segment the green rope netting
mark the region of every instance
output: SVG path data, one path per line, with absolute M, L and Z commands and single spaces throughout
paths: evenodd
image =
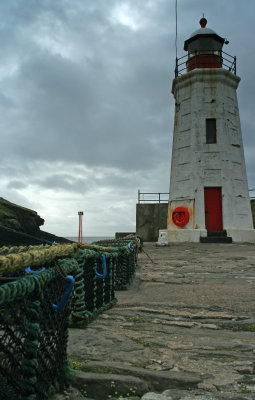
M 136 266 L 138 248 L 136 238 L 130 238 L 123 240 L 78 245 L 77 244 L 29 246 L 15 247 L 4 247 L 0 249 L 0 398 L 4 400 L 15 398 L 22 400 L 44 399 L 70 383 L 73 377 L 67 358 L 68 326 L 79 327 L 84 327 L 100 313 L 111 307 L 116 303 L 115 290 L 124 289 L 129 285 L 133 278 Z M 74 289 L 65 307 L 57 313 L 52 305 L 61 302 L 68 283 L 66 278 L 69 274 L 74 277 Z M 24 270 L 28 267 L 37 272 L 27 274 Z
M 63 366 L 67 364 L 67 356 L 66 352 L 67 342 L 68 317 L 71 309 L 67 306 L 63 312 L 56 315 L 52 305 L 58 302 L 64 292 L 65 282 L 56 268 L 50 268 L 38 274 L 30 274 L 8 283 L 0 286 L 0 386 L 0 398 L 4 400 L 14 398 L 33 400 L 45 398 L 46 394 L 54 391 L 66 382 L 67 384 L 69 377 L 63 375 Z M 78 267 L 76 259 L 64 259 L 58 261 L 64 274 L 74 274 Z
M 115 279 L 115 290 L 123 290 L 128 289 L 135 275 L 135 271 L 137 263 L 137 255 L 140 248 L 140 239 L 136 237 L 132 236 L 127 238 L 119 239 L 101 240 L 94 243 L 103 246 L 114 246 L 117 253 L 117 257 Z

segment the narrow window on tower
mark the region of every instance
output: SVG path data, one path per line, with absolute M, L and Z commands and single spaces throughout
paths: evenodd
M 211 143 L 217 143 L 216 138 L 216 119 L 206 119 L 206 143 L 210 144 Z

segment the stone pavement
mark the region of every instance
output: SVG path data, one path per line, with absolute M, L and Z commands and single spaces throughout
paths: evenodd
M 144 250 L 139 256 L 136 277 L 129 290 L 117 292 L 118 304 L 100 316 L 85 329 L 70 329 L 68 354 L 77 369 L 78 377 L 76 385 L 80 390 L 85 382 L 87 396 L 104 400 L 109 396 L 116 397 L 116 393 L 143 396 L 146 392 L 162 393 L 158 395 L 147 393 L 143 400 L 181 400 L 198 399 L 202 400 L 235 399 L 255 399 L 255 382 L 254 369 L 255 347 L 255 246 L 246 244 L 174 244 L 167 247 L 156 247 L 155 243 L 145 243 Z

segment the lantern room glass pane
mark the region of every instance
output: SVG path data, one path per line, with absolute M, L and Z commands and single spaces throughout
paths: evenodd
M 199 48 L 200 52 L 211 52 L 213 49 L 212 43 L 212 39 L 210 38 L 200 38 L 199 43 Z
M 189 59 L 193 57 L 197 54 L 197 55 L 202 54 L 210 54 L 221 55 L 220 51 L 221 51 L 222 47 L 222 43 L 214 38 L 210 37 L 201 37 L 197 39 L 190 42 L 188 46 L 188 55 Z
M 220 42 L 213 39 L 212 42 L 212 46 L 214 51 L 220 51 L 222 48 L 223 44 Z
M 189 42 L 188 49 L 189 53 L 194 53 L 198 51 L 199 49 L 199 40 L 196 40 L 192 41 L 190 44 Z

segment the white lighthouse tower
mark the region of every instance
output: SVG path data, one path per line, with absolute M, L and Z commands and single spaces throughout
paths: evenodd
M 175 99 L 175 115 L 173 139 L 169 205 L 167 229 L 164 233 L 168 238 L 168 242 L 197 242 L 201 241 L 250 242 L 255 242 L 255 232 L 253 225 L 244 156 L 237 98 L 236 92 L 240 79 L 236 74 L 236 59 L 222 51 L 223 44 L 228 42 L 206 26 L 207 20 L 203 17 L 200 21 L 201 28 L 195 31 L 184 44 L 184 49 L 189 53 L 177 61 L 175 78 L 171 89 Z

